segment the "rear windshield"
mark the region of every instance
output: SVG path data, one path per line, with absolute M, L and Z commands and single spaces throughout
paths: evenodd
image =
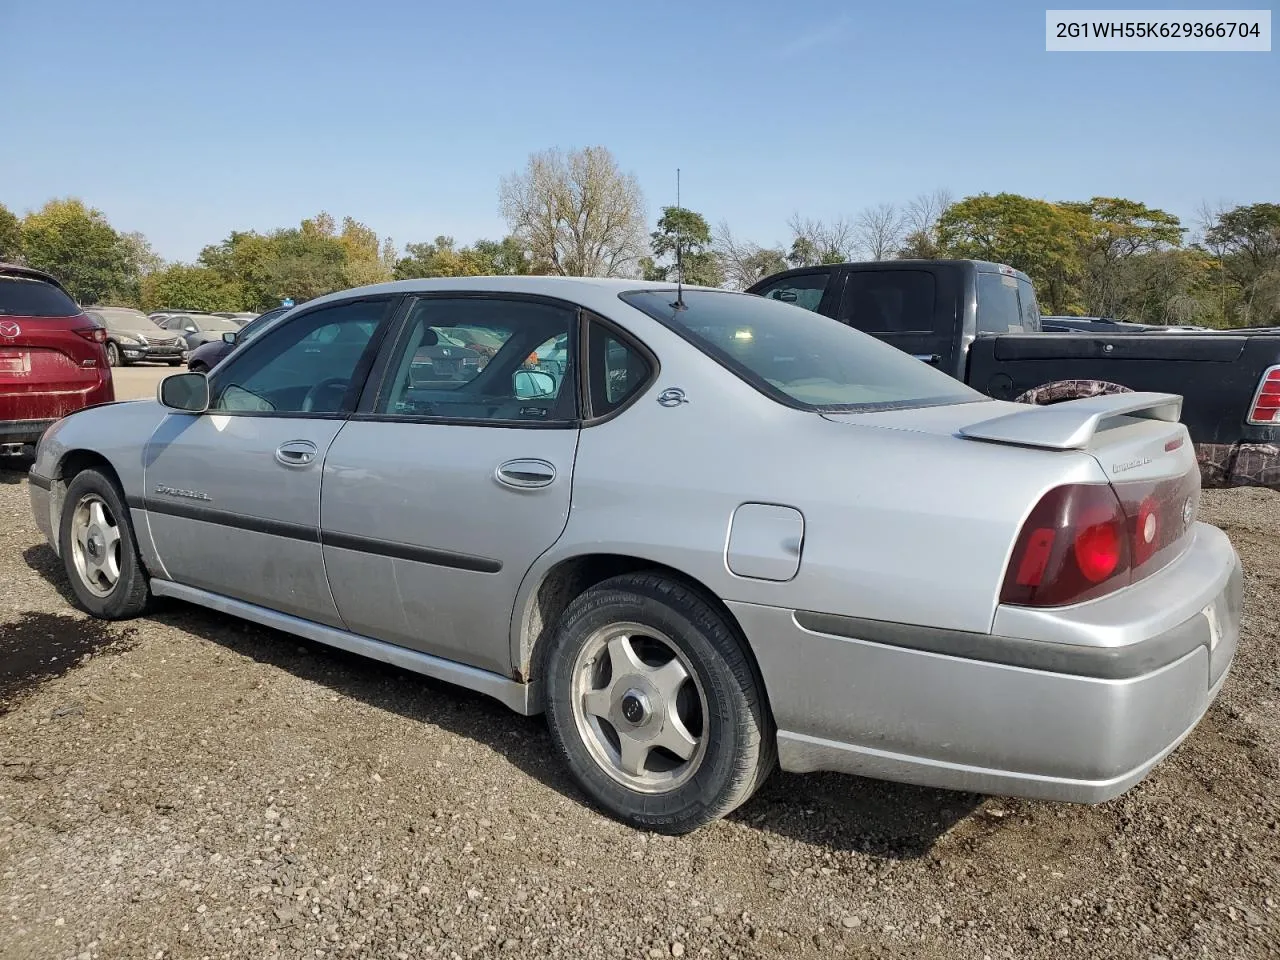
M 887 344 L 835 320 L 789 304 L 752 295 L 720 291 L 693 290 L 683 292 L 684 309 L 674 308 L 675 288 L 668 290 L 641 290 L 620 294 L 622 299 L 668 327 L 766 395 L 791 407 L 821 411 L 842 412 L 974 402 L 986 398 L 958 381 Z
M 80 314 L 78 306 L 64 293 L 56 287 L 44 281 L 19 277 L 0 276 L 0 316 L 45 317 L 70 317 Z
M 997 334 L 1010 333 L 1041 333 L 1040 313 L 1032 285 L 1024 279 L 1007 274 L 981 272 L 977 278 L 977 325 L 979 333 Z

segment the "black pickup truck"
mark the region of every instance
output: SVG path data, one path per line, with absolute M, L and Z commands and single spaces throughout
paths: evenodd
M 747 292 L 793 303 L 851 325 L 932 364 L 993 398 L 1042 404 L 1130 390 L 1174 393 L 1184 397 L 1182 417 L 1197 448 L 1204 486 L 1263 486 L 1280 490 L 1280 331 L 1131 332 L 1044 332 L 1033 286 L 1027 275 L 1008 266 L 974 260 L 903 260 L 836 264 L 785 271 L 756 282 Z

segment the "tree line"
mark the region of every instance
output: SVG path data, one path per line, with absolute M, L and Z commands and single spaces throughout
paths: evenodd
M 1008 193 L 974 195 L 955 200 L 946 190 L 933 190 L 903 204 L 882 201 L 851 216 L 791 217 L 788 242 L 764 245 L 737 237 L 724 221 L 713 228 L 699 212 L 667 205 L 649 231 L 641 186 L 603 146 L 571 151 L 543 150 L 498 185 L 499 208 L 510 230 L 504 237 L 460 246 L 449 235 L 400 247 L 349 215 L 340 222 L 324 211 L 291 227 L 264 232 L 238 231 L 202 250 L 194 263 L 165 263 L 141 234 L 117 232 L 101 212 L 77 199 L 55 199 L 21 217 L 0 204 L 0 261 L 25 262 L 57 275 L 81 302 L 207 310 L 265 310 L 288 298 L 300 302 L 336 290 L 394 279 L 521 274 L 641 277 L 739 289 L 782 269 L 863 259 L 974 257 L 1009 264 L 1033 277 L 1045 313 L 1105 316 L 1162 324 L 1185 323 L 1222 327 L 1280 325 L 1280 204 L 1267 202 L 1201 210 L 1192 228 L 1172 214 L 1131 199 L 1102 197 L 1056 202 Z

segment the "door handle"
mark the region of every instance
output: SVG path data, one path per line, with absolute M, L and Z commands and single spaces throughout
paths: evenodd
M 505 485 L 518 488 L 535 488 L 548 486 L 555 480 L 556 472 L 554 465 L 546 461 L 534 459 L 517 459 L 502 463 L 495 471 L 496 480 Z
M 930 364 L 938 364 L 942 360 L 941 356 L 937 354 L 912 354 L 913 358 Z
M 309 464 L 314 460 L 317 453 L 317 448 L 315 444 L 304 440 L 296 440 L 281 444 L 275 451 L 275 459 L 284 466 L 304 466 Z

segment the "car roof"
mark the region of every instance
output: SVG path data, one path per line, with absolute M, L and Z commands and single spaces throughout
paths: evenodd
M 451 291 L 509 293 L 531 295 L 562 299 L 603 310 L 618 304 L 618 295 L 627 291 L 662 290 L 676 291 L 673 283 L 614 278 L 539 276 L 478 276 L 474 277 L 426 278 L 395 281 L 350 289 L 323 296 L 298 305 L 300 309 L 362 296 L 397 295 Z M 734 293 L 720 289 L 686 284 L 684 290 L 709 290 L 729 294 Z

